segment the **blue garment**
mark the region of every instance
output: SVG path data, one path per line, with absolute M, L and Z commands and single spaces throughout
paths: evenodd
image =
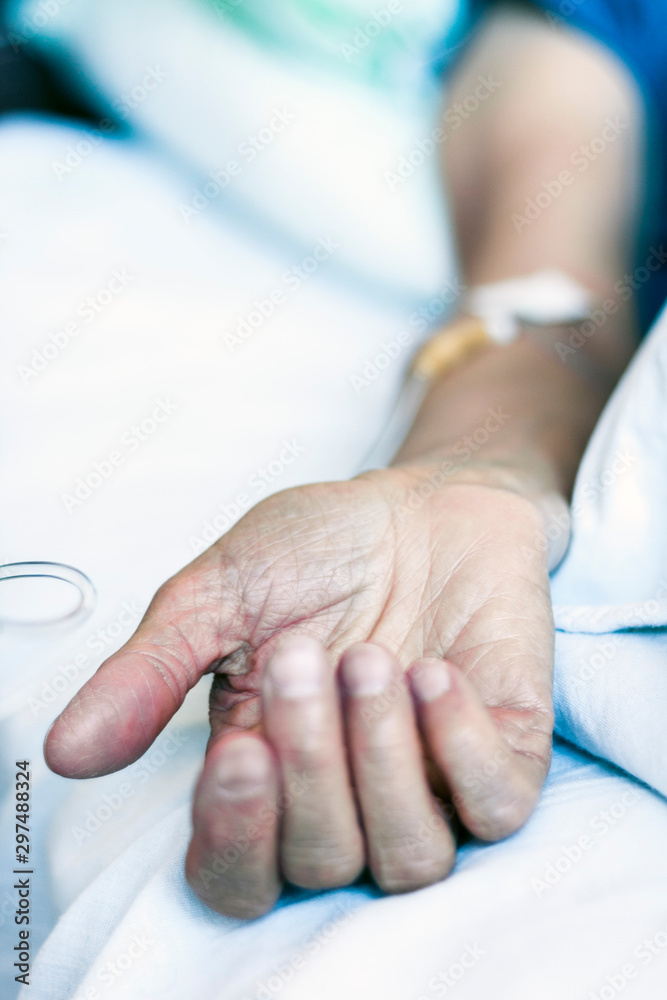
M 533 5 L 542 8 L 549 18 L 590 34 L 613 50 L 628 67 L 637 81 L 645 98 L 649 124 L 649 182 L 645 218 L 637 255 L 637 283 L 641 285 L 640 296 L 643 331 L 647 330 L 667 298 L 667 265 L 664 261 L 667 242 L 667 0 L 529 0 Z M 655 249 L 658 253 L 651 259 L 661 258 L 662 267 L 649 277 L 645 264 Z M 473 13 L 479 14 L 493 0 L 472 0 Z
M 663 241 L 667 242 L 667 0 L 532 0 L 551 16 L 591 34 L 609 46 L 628 66 L 639 83 L 646 100 L 649 119 L 650 176 L 647 209 L 636 267 L 642 267 L 654 248 L 659 249 Z M 643 329 L 648 327 L 667 298 L 667 266 L 663 262 L 661 269 L 643 287 L 641 298 Z M 641 272 L 638 279 L 645 275 Z

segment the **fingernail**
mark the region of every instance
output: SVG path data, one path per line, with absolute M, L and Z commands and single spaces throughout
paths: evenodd
M 391 657 L 382 649 L 375 646 L 367 645 L 348 651 L 343 660 L 341 668 L 341 674 L 345 687 L 351 695 L 358 697 L 376 696 L 385 691 L 391 682 L 393 674 Z
M 215 778 L 217 786 L 230 796 L 238 798 L 255 794 L 265 787 L 269 773 L 270 763 L 268 756 L 260 742 L 256 738 L 242 736 L 228 742 L 215 766 Z
M 322 650 L 316 642 L 308 640 L 300 640 L 286 644 L 277 650 L 267 665 L 267 679 L 270 691 L 286 698 L 303 698 L 320 694 L 323 688 L 328 667 Z
M 418 669 L 411 673 L 411 681 L 413 692 L 419 701 L 428 702 L 435 700 L 443 695 L 450 689 L 451 681 L 449 670 L 445 663 L 435 660 L 429 660 L 423 662 Z

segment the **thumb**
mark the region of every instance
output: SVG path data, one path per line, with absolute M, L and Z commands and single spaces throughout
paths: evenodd
M 187 693 L 216 662 L 236 650 L 242 644 L 240 605 L 232 575 L 221 565 L 220 552 L 214 548 L 205 553 L 158 589 L 136 632 L 122 648 L 103 663 L 92 678 L 85 684 L 55 721 L 46 736 L 44 751 L 47 763 L 53 771 L 68 777 L 85 778 L 106 774 L 124 767 L 138 759 L 148 748 L 182 704 Z

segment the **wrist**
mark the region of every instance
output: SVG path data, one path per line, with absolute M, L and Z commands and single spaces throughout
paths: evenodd
M 522 498 L 539 512 L 540 526 L 535 541 L 535 554 L 546 553 L 549 572 L 553 571 L 562 560 L 569 544 L 571 525 L 569 503 L 557 484 L 557 477 L 549 462 L 536 456 L 485 456 L 477 457 L 451 449 L 442 449 L 406 461 L 396 462 L 391 468 L 405 475 L 408 501 L 418 505 L 438 491 L 448 486 L 465 485 L 510 492 Z
M 480 467 L 494 479 L 511 474 L 519 481 L 509 485 L 518 492 L 539 493 L 561 493 L 565 498 L 569 496 L 587 442 L 606 400 L 607 392 L 592 391 L 592 387 L 568 370 L 527 336 L 505 348 L 491 348 L 470 360 L 444 379 L 435 381 L 430 387 L 409 433 L 393 464 L 431 464 L 434 457 L 468 468 Z

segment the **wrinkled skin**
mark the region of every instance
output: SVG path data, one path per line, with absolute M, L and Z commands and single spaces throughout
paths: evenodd
M 238 917 L 255 917 L 274 905 L 283 877 L 311 889 L 345 885 L 367 865 L 386 891 L 404 891 L 442 879 L 452 866 L 456 846 L 439 798 L 451 801 L 465 827 L 484 840 L 497 840 L 519 829 L 534 809 L 550 762 L 552 725 L 553 627 L 546 560 L 536 544 L 544 530 L 538 507 L 515 491 L 461 477 L 439 488 L 415 511 L 405 508 L 408 491 L 424 482 L 423 470 L 409 467 L 370 473 L 349 482 L 312 485 L 285 491 L 262 502 L 208 550 L 159 589 L 134 637 L 90 679 L 52 728 L 45 743 L 48 763 L 60 773 L 83 778 L 123 767 L 141 755 L 179 707 L 188 689 L 206 672 L 216 671 L 211 700 L 211 740 L 195 797 L 187 875 L 192 886 L 213 909 Z

